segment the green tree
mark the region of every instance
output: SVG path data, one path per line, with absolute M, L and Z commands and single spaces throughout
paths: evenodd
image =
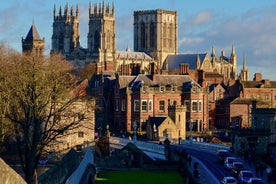
M 4 116 L 14 124 L 17 143 L 22 167 L 25 174 L 25 179 L 27 183 L 32 183 L 32 179 L 40 157 L 46 147 L 56 139 L 69 131 L 81 126 L 81 122 L 86 118 L 84 113 L 75 109 L 71 111 L 70 106 L 79 99 L 79 91 L 75 90 L 77 82 L 76 78 L 72 73 L 73 67 L 59 55 L 52 55 L 48 57 L 44 56 L 39 56 L 31 54 L 26 55 L 10 54 L 5 60 L 1 60 L 0 72 L 2 77 L 0 85 L 7 99 L 8 103 L 4 104 L 5 108 Z

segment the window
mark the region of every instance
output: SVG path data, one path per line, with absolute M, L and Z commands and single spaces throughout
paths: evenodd
M 184 100 L 184 105 L 186 105 L 187 112 L 191 111 L 190 110 L 190 101 L 188 100 Z
M 164 92 L 164 87 L 160 87 L 160 92 Z
M 139 100 L 134 100 L 134 112 L 139 112 L 140 107 L 140 103 Z
M 160 101 L 159 102 L 159 111 L 161 112 L 165 112 L 165 102 L 166 101 L 162 100 Z
M 126 111 L 126 101 L 127 100 L 123 99 L 121 101 L 121 111 Z
M 198 111 L 201 112 L 202 112 L 202 101 L 200 99 L 198 102 Z
M 152 100 L 149 100 L 148 105 L 148 111 L 150 111 L 151 113 L 152 109 Z
M 141 111 L 143 112 L 147 112 L 147 107 L 148 109 L 147 104 L 147 100 L 142 100 L 141 105 Z
M 84 132 L 78 132 L 78 137 L 80 138 L 84 137 Z
M 192 112 L 197 112 L 198 110 L 198 105 L 197 101 L 192 101 Z
M 171 100 L 170 103 L 170 105 L 176 106 L 177 104 L 177 100 Z
M 119 110 L 119 99 L 115 99 L 115 111 L 118 112 Z
M 276 94 L 274 97 L 274 100 L 276 100 Z
M 143 21 L 141 24 L 141 34 L 140 32 L 141 38 L 141 48 L 146 48 L 146 35 L 145 24 Z

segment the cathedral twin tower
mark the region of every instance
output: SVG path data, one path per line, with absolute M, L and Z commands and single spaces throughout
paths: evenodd
M 113 68 L 116 60 L 116 45 L 115 22 L 115 17 L 114 4 L 110 5 L 109 2 L 107 5 L 103 3 L 95 4 L 93 7 L 91 3 L 89 5 L 89 27 L 87 39 L 87 49 L 80 47 L 79 20 L 79 12 L 77 5 L 74 13 L 74 7 L 71 7 L 70 11 L 67 4 L 63 12 L 61 6 L 57 14 L 56 6 L 54 6 L 54 16 L 52 42 L 52 53 L 56 52 L 61 53 L 66 56 L 70 60 L 86 60 L 86 62 L 95 62 L 102 63 L 104 68 L 108 70 Z M 168 54 L 177 54 L 177 13 L 173 11 L 167 11 L 157 9 L 159 10 L 141 11 L 134 11 L 134 51 L 146 53 L 156 61 L 158 61 L 158 65 L 161 67 L 162 62 Z
M 158 73 L 170 73 L 169 63 L 177 67 L 188 61 L 190 70 L 202 70 L 210 72 L 215 72 L 234 79 L 237 77 L 237 64 L 235 51 L 233 47 L 230 58 L 226 58 L 223 53 L 221 57 L 217 57 L 212 49 L 211 59 L 207 54 L 178 54 L 178 34 L 177 36 L 178 29 L 177 12 L 173 11 L 157 9 L 153 10 L 134 11 L 133 15 L 134 19 L 133 23 L 134 51 L 127 50 L 125 51 L 117 51 L 116 46 L 115 21 L 115 9 L 114 4 L 110 5 L 103 2 L 98 4 L 89 4 L 89 27 L 87 37 L 87 48 L 80 46 L 79 19 L 79 10 L 78 6 L 69 8 L 67 3 L 63 11 L 60 5 L 58 12 L 54 4 L 53 17 L 53 22 L 52 45 L 51 53 L 60 53 L 64 56 L 77 67 L 82 67 L 88 64 L 92 63 L 96 65 L 96 69 L 98 74 L 104 71 L 115 71 L 123 75 L 134 75 L 142 73 L 150 73 L 154 70 Z M 36 51 L 40 53 L 43 48 L 44 40 L 41 40 L 35 26 L 33 25 L 25 40 L 22 38 L 23 51 L 31 48 L 37 46 Z M 182 69 L 172 69 L 173 72 Z M 200 55 L 204 56 L 199 61 Z M 196 68 L 191 67 L 196 63 Z

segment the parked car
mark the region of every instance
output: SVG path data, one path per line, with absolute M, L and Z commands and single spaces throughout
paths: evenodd
M 225 176 L 227 177 L 223 177 L 222 181 L 221 179 L 221 184 L 237 184 L 237 181 L 234 177 L 230 176 Z
M 218 150 L 216 156 L 217 154 L 217 160 L 218 162 L 223 164 L 226 157 L 232 156 L 231 155 L 229 151 L 230 150 Z
M 263 180 L 260 178 L 252 177 L 254 178 L 250 178 L 248 182 L 248 184 L 265 184 Z
M 236 157 L 229 156 L 231 157 L 226 157 L 224 163 L 225 168 L 228 169 L 232 169 L 233 162 L 237 162 L 238 161 Z
M 253 178 L 254 176 L 253 172 L 249 170 L 241 170 L 238 175 L 238 180 L 239 184 L 247 184 L 250 178 Z
M 233 162 L 232 165 L 232 172 L 234 177 L 237 177 L 240 171 L 243 170 L 244 170 L 244 164 L 242 162 L 236 161 L 238 162 Z

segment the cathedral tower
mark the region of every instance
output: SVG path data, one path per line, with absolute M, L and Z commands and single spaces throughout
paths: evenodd
M 87 57 L 97 62 L 98 62 L 97 66 L 99 70 L 113 70 L 115 67 L 114 59 L 115 61 L 116 44 L 115 39 L 116 41 L 115 28 L 115 20 L 114 3 L 111 8 L 109 2 L 106 6 L 103 1 L 103 3 L 99 3 L 99 5 L 95 4 L 94 8 L 90 2 L 89 9 L 89 29 L 87 41 L 88 53 Z
M 134 11 L 134 51 L 145 52 L 149 54 L 158 61 L 159 69 L 162 65 L 165 59 L 169 54 L 173 54 L 173 55 L 177 53 L 177 25 L 178 27 L 177 18 L 177 14 L 175 11 L 171 11 L 156 9 L 158 10 Z
M 33 23 L 25 39 L 23 37 L 22 40 L 22 49 L 23 53 L 36 53 L 34 54 L 42 56 L 44 51 L 44 46 L 45 42 L 44 38 L 42 39 L 41 39 L 36 27 Z
M 78 6 L 76 6 L 76 11 L 74 16 L 74 10 L 72 6 L 69 13 L 68 5 L 67 3 L 64 10 L 64 13 L 62 13 L 62 9 L 60 6 L 59 12 L 60 13 L 56 14 L 56 7 L 54 4 L 54 9 L 53 14 L 54 18 L 53 27 L 52 44 L 52 48 L 51 52 L 53 53 L 56 52 L 64 54 L 66 56 L 68 56 L 74 49 L 80 45 L 79 36 L 80 38 L 79 33 Z
M 235 50 L 234 45 L 232 45 L 232 50 L 230 58 L 230 62 L 232 65 L 232 70 L 230 76 L 232 79 L 237 79 L 237 56 Z
M 240 77 L 241 81 L 248 81 L 249 75 L 246 65 L 246 58 L 244 55 L 243 65 L 243 69 L 241 71 Z

